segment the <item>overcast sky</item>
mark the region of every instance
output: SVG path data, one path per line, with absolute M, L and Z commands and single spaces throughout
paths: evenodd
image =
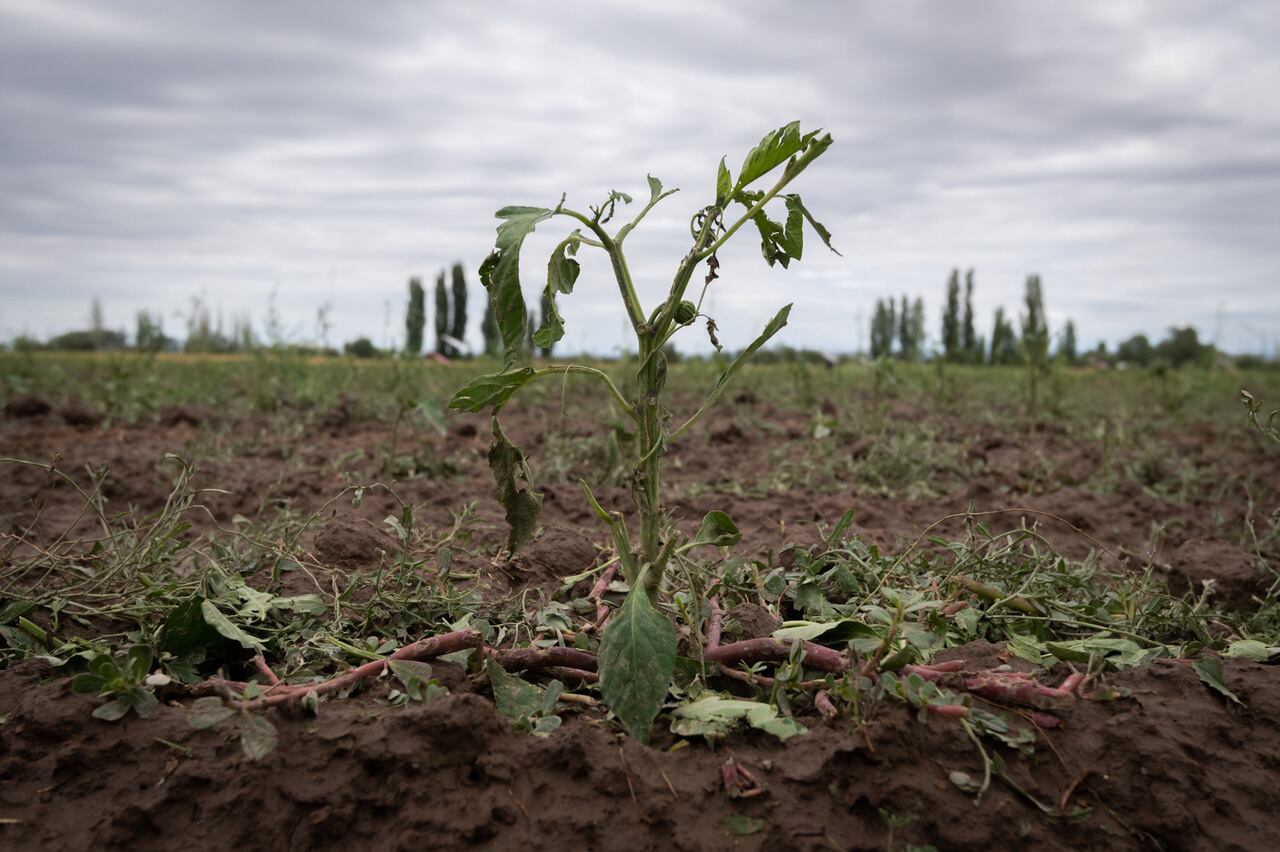
M 715 166 L 724 154 L 733 170 L 765 131 L 793 119 L 831 131 L 836 144 L 796 183 L 808 206 L 833 232 L 841 258 L 813 246 L 788 271 L 766 267 L 751 229 L 726 250 L 710 302 L 728 346 L 744 345 L 784 301 L 797 303 L 779 342 L 842 352 L 865 344 L 871 307 L 879 296 L 923 295 L 934 340 L 949 269 L 974 267 L 981 334 L 997 304 L 1016 311 L 1026 274 L 1041 274 L 1052 327 L 1074 318 L 1083 345 L 1190 322 L 1229 350 L 1272 352 L 1280 335 L 1280 4 L 1245 2 L 786 3 L 593 0 L 581 3 L 95 2 L 0 0 L 0 339 L 86 326 L 93 296 L 101 299 L 108 325 L 130 330 L 141 307 L 163 312 L 167 332 L 180 335 L 193 296 L 228 314 L 247 311 L 261 330 L 272 296 L 293 338 L 314 339 L 318 306 L 331 304 L 331 344 L 367 334 L 380 344 L 402 338 L 406 280 L 462 260 L 474 285 L 471 338 L 479 340 L 480 288 L 473 272 L 492 244 L 495 209 L 510 204 L 588 206 L 613 188 L 646 196 L 646 172 L 680 188 L 627 243 L 646 308 L 659 298 L 688 242 L 688 216 L 713 198 Z M 624 319 L 604 256 L 585 249 L 583 277 L 565 305 L 567 351 L 609 352 L 623 343 Z M 569 228 L 557 219 L 529 239 L 522 267 L 527 296 L 537 294 L 551 247 Z M 700 332 L 676 340 L 687 351 L 706 347 Z

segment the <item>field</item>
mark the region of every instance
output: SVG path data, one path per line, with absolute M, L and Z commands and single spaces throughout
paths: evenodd
M 737 546 L 693 549 L 669 574 L 662 608 L 679 626 L 679 672 L 648 747 L 622 733 L 592 683 L 599 622 L 623 600 L 608 534 L 577 485 L 587 480 L 605 509 L 630 512 L 627 462 L 634 438 L 597 385 L 575 376 L 531 385 L 502 413 L 505 432 L 527 451 L 534 485 L 544 494 L 540 536 L 511 558 L 488 464 L 489 418 L 447 411 L 447 399 L 485 365 L 254 356 L 222 358 L 0 354 L 0 532 L 0 845 L 6 848 L 755 849 L 1262 849 L 1274 844 L 1280 771 L 1280 446 L 1247 422 L 1238 391 L 1247 387 L 1269 410 L 1280 405 L 1280 373 L 1056 369 L 1031 410 L 1021 369 L 779 362 L 745 367 L 709 418 L 670 448 L 664 498 L 688 534 L 713 510 L 725 511 L 743 535 Z M 667 388 L 678 411 L 717 380 L 714 363 L 673 363 Z M 478 636 L 474 643 L 383 666 L 388 653 L 439 634 Z M 370 672 L 266 709 L 274 676 L 299 684 Z M 783 629 L 781 640 L 717 664 L 716 649 Z M 626 364 L 598 364 L 625 390 L 635 371 Z

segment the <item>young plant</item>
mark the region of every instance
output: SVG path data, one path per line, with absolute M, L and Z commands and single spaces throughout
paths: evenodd
M 608 525 L 630 592 L 603 636 L 599 660 L 602 692 L 610 707 L 632 734 L 644 741 L 666 695 L 675 665 L 676 638 L 671 623 L 655 609 L 665 570 L 672 557 L 704 545 L 728 546 L 741 539 L 737 529 L 725 513 L 709 512 L 693 539 L 684 539 L 663 506 L 661 487 L 662 462 L 670 442 L 694 426 L 722 395 L 729 380 L 754 353 L 786 324 L 791 305 L 783 306 L 756 339 L 727 366 L 698 408 L 674 429 L 662 398 L 668 365 L 663 346 L 700 316 L 702 300 L 718 271 L 717 252 L 749 222 L 757 228 L 765 261 L 785 267 L 802 256 L 805 220 L 830 249 L 830 233 L 809 213 L 798 195 L 783 190 L 831 145 L 831 136 L 817 131 L 802 134 L 796 121 L 768 133 L 746 157 L 735 181 L 723 158 L 717 172 L 714 201 L 695 212 L 690 223 L 692 246 L 680 261 L 665 300 L 649 313 L 641 307 L 624 251 L 625 240 L 655 205 L 676 191 L 649 175 L 650 199 L 632 220 L 611 233 L 605 227 L 632 197 L 612 190 L 601 204 L 582 214 L 561 202 L 553 208 L 513 206 L 496 211 L 500 221 L 495 248 L 480 268 L 506 352 L 502 371 L 477 378 L 456 393 L 449 406 L 474 413 L 491 408 L 493 440 L 488 456 L 510 527 L 507 549 L 514 552 L 535 534 L 542 498 L 531 486 L 524 456 L 504 435 L 497 415 L 518 389 L 541 377 L 568 374 L 586 375 L 602 382 L 619 409 L 636 424 L 638 438 L 631 466 L 631 494 L 639 520 L 638 542 L 621 513 L 603 510 L 584 481 L 581 485 L 594 512 Z M 628 398 L 602 370 L 580 364 L 516 365 L 524 350 L 528 314 L 519 276 L 520 249 L 536 225 L 560 215 L 580 224 L 555 247 L 550 259 L 544 296 L 548 309 L 533 337 L 535 345 L 548 349 L 565 333 L 556 299 L 573 291 L 581 269 L 576 255 L 584 245 L 607 255 L 639 349 L 635 396 Z M 698 302 L 686 297 L 696 269 L 705 262 L 707 270 Z M 766 206 L 779 197 L 785 203 L 785 222 L 771 219 Z M 770 173 L 777 177 L 769 189 L 752 188 Z M 718 349 L 714 320 L 707 316 L 705 328 Z

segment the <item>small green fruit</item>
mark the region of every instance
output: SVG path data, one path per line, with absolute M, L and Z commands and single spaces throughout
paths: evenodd
M 687 325 L 693 322 L 697 315 L 697 309 L 694 303 L 685 299 L 677 305 L 674 316 L 676 322 L 682 326 Z

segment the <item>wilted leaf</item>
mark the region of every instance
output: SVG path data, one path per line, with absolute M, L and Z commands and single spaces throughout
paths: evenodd
M 472 412 L 478 412 L 490 407 L 499 408 L 521 387 L 536 378 L 535 370 L 531 366 L 495 374 L 479 376 L 455 393 L 448 404 L 451 409 Z
M 1205 656 L 1195 662 L 1193 666 L 1201 681 L 1209 687 L 1239 705 L 1244 707 L 1244 702 L 1227 687 L 1221 662 L 1217 657 Z
M 235 710 L 227 706 L 220 698 L 213 696 L 196 699 L 192 706 L 188 723 L 191 728 L 198 730 L 211 728 L 235 714 Z
M 739 814 L 731 814 L 725 818 L 724 823 L 726 829 L 731 835 L 740 836 L 749 836 L 763 831 L 765 824 L 764 820 L 750 817 Z
M 249 760 L 256 761 L 271 753 L 276 747 L 278 741 L 276 728 L 269 720 L 262 716 L 250 713 L 242 713 L 240 719 L 240 741 L 243 753 Z
M 497 485 L 497 498 L 504 507 L 509 530 L 507 549 L 512 555 L 531 538 L 536 530 L 542 502 L 542 495 L 518 484 L 518 479 L 528 484 L 528 472 L 522 451 L 508 441 L 495 415 L 491 421 L 494 439 L 487 456 Z
M 237 626 L 209 600 L 202 600 L 200 607 L 201 613 L 206 623 L 224 637 L 238 643 L 244 648 L 252 650 L 264 650 L 264 646 L 260 641 Z
M 804 727 L 792 719 L 780 716 L 774 705 L 743 699 L 728 699 L 710 695 L 676 708 L 672 713 L 673 719 L 672 732 L 682 736 L 699 735 L 722 735 L 737 722 L 744 721 L 752 727 L 784 740 L 807 731 Z
M 496 217 L 504 221 L 498 227 L 494 252 L 481 264 L 480 277 L 490 296 L 509 364 L 521 348 L 526 334 L 527 312 L 519 278 L 519 254 L 523 241 L 535 228 L 538 223 L 550 217 L 553 211 L 543 208 L 516 206 L 508 206 L 497 211 Z
M 757 351 L 771 338 L 786 325 L 792 305 L 788 304 L 778 311 L 758 337 L 736 357 L 720 376 L 705 400 L 690 421 L 698 417 L 715 403 L 723 393 L 732 377 L 746 362 Z M 712 322 L 708 318 L 708 331 L 712 329 Z
M 783 641 L 814 641 L 838 645 L 856 637 L 874 638 L 877 646 L 882 641 L 874 629 L 860 622 L 850 619 L 842 619 L 837 621 L 829 622 L 796 621 L 784 623 L 783 627 L 773 632 L 771 637 Z
M 716 190 L 716 206 L 723 209 L 728 204 L 731 199 L 733 189 L 730 174 L 726 164 L 726 158 L 722 158 L 717 171 Z
M 688 543 L 687 547 L 704 546 L 731 547 L 741 542 L 742 534 L 727 514 L 720 511 L 711 511 L 706 514 L 695 537 Z
M 542 706 L 542 690 L 518 677 L 507 672 L 495 660 L 489 659 L 485 663 L 485 669 L 493 689 L 495 704 L 499 712 L 513 721 L 519 721 L 537 715 Z
M 563 319 L 558 310 L 557 295 L 571 293 L 580 272 L 580 263 L 574 258 L 581 243 L 580 232 L 575 230 L 570 236 L 560 243 L 552 253 L 548 266 L 547 284 L 544 290 L 544 302 L 547 309 L 540 326 L 533 336 L 534 343 L 541 348 L 549 348 L 561 339 L 564 333 Z
M 271 606 L 276 609 L 314 615 L 326 612 L 327 606 L 319 595 L 312 593 L 289 597 L 274 597 Z
M 1274 655 L 1280 655 L 1280 648 L 1270 648 L 1262 641 L 1245 639 L 1232 642 L 1224 655 L 1229 658 L 1242 658 L 1260 662 L 1266 662 Z
M 598 660 L 601 692 L 610 709 L 619 719 L 631 735 L 643 743 L 648 742 L 652 725 L 666 697 L 674 673 L 676 653 L 676 634 L 671 622 L 654 608 L 642 583 L 636 583 L 628 594 L 620 609 L 607 626 L 601 644 Z
M 787 195 L 788 210 L 791 211 L 793 207 L 799 211 L 822 240 L 828 249 L 838 256 L 843 256 L 831 245 L 831 235 L 824 225 L 816 220 L 803 204 L 800 196 L 796 194 Z

